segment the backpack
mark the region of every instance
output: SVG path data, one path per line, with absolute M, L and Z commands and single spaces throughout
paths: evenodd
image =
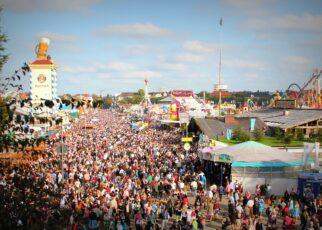
M 135 222 L 136 225 L 141 225 L 142 224 L 142 220 L 141 219 L 137 219 Z
M 89 220 L 89 224 L 88 225 L 89 229 L 94 229 L 98 227 L 97 222 L 96 220 Z
M 263 230 L 263 224 L 261 223 L 256 223 L 256 230 Z

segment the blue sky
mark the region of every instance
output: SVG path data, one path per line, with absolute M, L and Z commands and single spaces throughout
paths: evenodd
M 301 85 L 308 79 L 314 68 L 322 68 L 322 0 L 301 1 L 295 0 L 271 1 L 244 0 L 200 1 L 194 0 L 171 1 L 79 0 L 4 0 L 1 22 L 2 29 L 8 36 L 7 50 L 11 57 L 1 75 L 7 75 L 11 73 L 24 62 L 31 62 L 35 59 L 34 48 L 39 37 L 45 36 L 52 40 L 48 51 L 59 67 L 58 93 L 113 93 L 136 90 L 143 87 L 143 78 L 148 77 L 151 90 L 192 89 L 197 92 L 203 90 L 211 91 L 217 80 L 218 72 L 219 46 L 223 46 L 223 82 L 228 85 L 229 90 L 268 90 L 272 91 L 286 89 L 290 83 L 295 82 Z M 219 21 L 222 16 L 224 21 L 221 44 Z

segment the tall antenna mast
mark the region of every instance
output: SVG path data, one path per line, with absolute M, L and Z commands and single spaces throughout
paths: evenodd
M 221 27 L 223 26 L 223 19 L 221 18 L 219 23 L 220 27 L 220 47 L 219 58 L 218 81 L 219 98 L 218 103 L 219 117 L 221 114 L 221 109 L 222 97 L 221 93 L 222 85 L 222 67 L 221 61 L 222 55 L 222 31 Z

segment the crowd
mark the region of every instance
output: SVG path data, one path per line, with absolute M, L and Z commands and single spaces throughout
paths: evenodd
M 62 155 L 59 151 L 61 138 L 52 139 L 47 148 L 47 156 L 18 167 L 1 167 L 0 172 L 0 229 L 115 229 L 119 230 L 134 229 L 203 229 L 212 221 L 219 222 L 222 229 L 272 229 L 282 226 L 286 229 L 296 228 L 309 229 L 318 229 L 321 224 L 321 199 L 315 199 L 308 193 L 304 200 L 300 200 L 295 191 L 286 192 L 282 198 L 269 194 L 267 186 L 258 186 L 255 195 L 243 190 L 242 182 L 227 180 L 226 186 L 209 185 L 197 156 L 196 146 L 186 152 L 182 146 L 180 129 L 163 130 L 152 123 L 146 130 L 136 131 L 131 128 L 129 116 L 115 111 L 97 110 L 79 121 L 64 135 L 63 139 L 68 151 Z M 84 119 L 89 122 L 93 117 L 98 119 L 93 129 L 83 129 Z M 281 226 L 277 220 L 283 220 Z

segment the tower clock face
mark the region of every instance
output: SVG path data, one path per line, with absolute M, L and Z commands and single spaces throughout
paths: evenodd
M 46 80 L 46 76 L 43 74 L 39 74 L 38 78 L 37 79 L 39 83 L 44 83 Z

